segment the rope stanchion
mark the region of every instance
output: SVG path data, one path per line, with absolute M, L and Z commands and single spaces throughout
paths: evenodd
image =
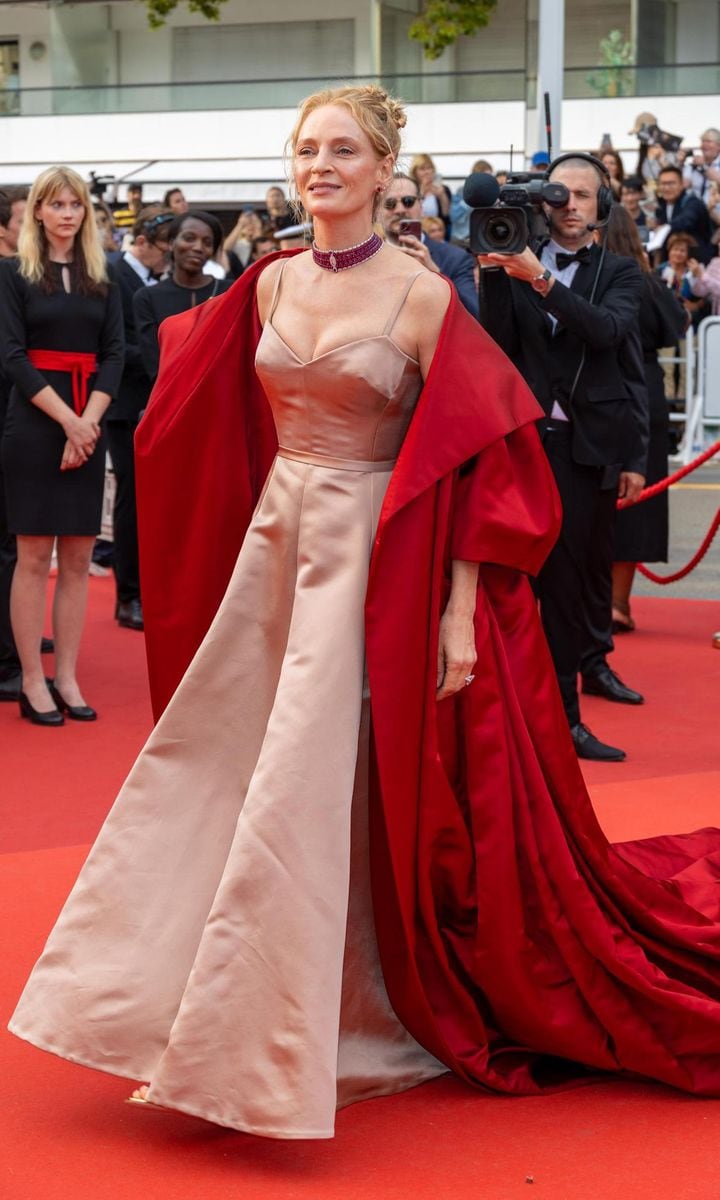
M 691 572 L 702 560 L 709 549 L 720 526 L 720 509 L 719 509 L 699 549 L 690 561 L 678 571 L 666 576 L 657 575 L 642 564 L 638 564 L 637 568 L 644 577 L 657 584 L 664 585 L 679 581 Z
M 661 493 L 693 471 L 720 451 L 720 439 L 710 446 L 693 461 L 679 469 L 671 475 L 644 489 L 635 501 L 620 499 L 617 503 L 618 510 L 626 509 L 651 498 Z M 720 526 L 720 510 L 719 508 L 699 549 L 690 561 L 678 571 L 666 576 L 658 575 L 642 564 L 637 564 L 637 568 L 644 577 L 657 584 L 664 585 L 679 581 L 689 574 L 702 560 L 709 549 Z
M 623 499 L 618 500 L 617 508 L 621 510 L 647 500 L 664 491 L 707 461 L 720 451 L 720 440 L 709 447 L 694 460 L 658 482 L 644 489 L 636 500 L 630 501 Z

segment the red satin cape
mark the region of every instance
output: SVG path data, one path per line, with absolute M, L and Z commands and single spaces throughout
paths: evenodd
M 453 295 L 430 371 L 386 495 L 374 546 L 366 604 L 367 655 L 373 722 L 371 845 L 376 925 L 385 979 L 394 1009 L 417 1039 L 466 1081 L 514 1094 L 530 1094 L 578 1083 L 601 1072 L 642 1075 L 703 1095 L 720 1095 L 720 830 L 609 846 L 597 823 L 578 766 L 527 576 L 536 573 L 558 533 L 559 508 L 553 481 L 533 424 L 540 409 L 513 367 Z M 252 268 L 223 296 L 162 324 L 160 376 L 136 439 L 141 566 L 151 688 L 156 715 L 172 695 L 219 605 L 276 449 L 273 419 L 253 367 L 259 331 L 254 282 L 268 259 Z M 481 563 L 476 615 L 477 664 L 473 686 L 440 705 L 435 700 L 438 628 L 452 556 Z

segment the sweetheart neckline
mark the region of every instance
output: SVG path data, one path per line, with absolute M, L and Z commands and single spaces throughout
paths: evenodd
M 352 339 L 308 360 L 303 360 L 289 345 L 275 327 L 271 318 L 268 318 L 263 330 L 267 327 L 271 329 L 277 338 L 285 348 L 301 366 L 308 366 L 320 361 L 332 354 L 356 344 L 380 340 L 388 341 L 395 350 L 410 362 L 419 367 L 419 362 L 400 348 L 388 334 L 372 335 L 362 338 Z

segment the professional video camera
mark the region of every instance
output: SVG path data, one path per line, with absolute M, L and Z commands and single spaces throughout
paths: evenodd
M 105 193 L 108 187 L 116 185 L 116 180 L 114 176 L 97 176 L 94 171 L 90 171 L 88 185 L 91 196 L 95 197 L 100 200 L 104 199 Z
M 560 209 L 569 202 L 569 191 L 564 184 L 553 182 L 544 177 L 522 173 L 510 174 L 506 183 L 501 188 L 493 176 L 475 171 L 466 179 L 463 189 L 464 202 L 473 209 L 470 219 L 470 249 L 473 254 L 496 253 L 510 255 L 521 253 L 532 240 L 543 237 L 549 225 L 542 205 Z

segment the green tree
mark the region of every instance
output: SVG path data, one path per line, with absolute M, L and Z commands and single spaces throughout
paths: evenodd
M 497 6 L 498 0 L 427 0 L 423 13 L 410 27 L 409 36 L 422 44 L 425 57 L 432 60 L 438 59 L 448 46 L 452 45 L 461 36 L 472 36 L 487 25 Z
M 147 8 L 148 22 L 152 28 L 158 28 L 164 25 L 167 17 L 178 7 L 180 0 L 137 0 Z M 211 20 L 219 20 L 221 9 L 226 0 L 187 0 L 188 6 L 191 12 L 197 12 Z
M 602 69 L 587 76 L 587 81 L 598 94 L 605 97 L 614 97 L 634 93 L 634 80 L 631 76 L 635 73 L 626 69 L 634 65 L 634 49 L 632 43 L 625 40 L 621 31 L 613 29 L 599 44 L 599 65 Z

